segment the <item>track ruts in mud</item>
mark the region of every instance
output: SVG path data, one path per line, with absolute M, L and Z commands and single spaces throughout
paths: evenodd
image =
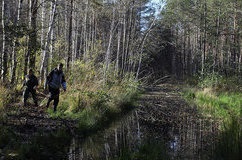
M 30 130 L 34 132 L 39 130 L 46 131 L 52 131 L 64 128 L 67 129 L 71 129 L 71 130 L 75 128 L 77 123 L 76 121 L 72 120 L 63 119 L 58 117 L 57 118 L 53 118 L 48 115 L 47 110 L 48 109 L 43 106 L 35 106 L 31 105 L 25 106 L 19 103 L 20 104 L 13 104 L 9 106 L 5 110 L 6 114 L 2 123 L 6 126 L 9 126 L 17 128 L 21 130 Z
M 219 130 L 218 131 L 219 123 L 212 118 L 204 117 L 199 113 L 196 106 L 191 106 L 182 98 L 181 93 L 181 86 L 177 82 L 171 82 L 145 88 L 146 92 L 142 97 L 140 101 L 140 105 L 137 110 L 139 117 L 140 121 L 144 124 L 153 132 L 157 132 L 163 135 L 166 140 L 171 142 L 168 146 L 176 156 L 176 158 L 181 159 L 192 159 L 200 157 L 206 150 L 208 146 L 212 147 L 211 146 L 215 140 L 218 134 Z M 176 147 L 171 147 L 172 141 L 176 141 Z

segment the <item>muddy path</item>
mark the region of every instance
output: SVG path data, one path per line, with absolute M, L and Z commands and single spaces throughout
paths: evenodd
M 145 93 L 141 96 L 136 108 L 140 119 L 142 123 L 153 126 L 158 126 L 165 130 L 171 126 L 177 128 L 182 127 L 188 127 L 187 124 L 191 123 L 190 125 L 201 125 L 204 127 L 207 125 L 203 125 L 213 121 L 213 119 L 205 118 L 199 114 L 196 106 L 191 106 L 183 99 L 181 95 L 182 90 L 182 85 L 179 85 L 179 83 L 170 81 L 171 82 L 162 83 L 158 85 L 144 87 Z M 77 128 L 77 121 L 71 120 L 63 119 L 57 116 L 56 118 L 52 118 L 43 104 L 37 107 L 32 104 L 28 104 L 25 108 L 21 102 L 19 103 L 12 104 L 5 108 L 5 113 L 6 113 L 4 121 L 1 124 L 9 126 L 14 126 L 33 129 L 50 130 L 54 130 L 59 129 L 64 127 L 71 128 Z M 215 128 L 209 128 L 212 132 L 216 131 L 217 123 L 212 126 Z M 207 128 L 200 128 L 202 130 L 207 130 Z M 40 100 L 44 98 L 40 96 Z
M 207 150 L 212 147 L 213 143 L 214 143 L 219 132 L 218 128 L 219 126 L 219 122 L 212 118 L 204 117 L 199 113 L 196 106 L 191 106 L 182 98 L 181 94 L 183 86 L 175 82 L 169 82 L 145 88 L 146 92 L 141 99 L 139 108 L 137 110 L 140 122 L 148 128 L 152 132 L 156 132 L 162 135 L 163 139 L 164 139 L 172 157 L 175 159 L 208 159 L 209 157 Z
M 117 157 L 124 146 L 128 146 L 131 150 L 131 152 L 136 151 L 143 142 L 148 139 L 154 141 L 165 146 L 170 157 L 170 159 L 209 159 L 209 155 L 207 151 L 212 145 L 215 140 L 218 133 L 219 122 L 211 118 L 203 117 L 199 112 L 196 107 L 188 104 L 181 96 L 182 86 L 177 82 L 168 81 L 168 82 L 153 86 L 148 86 L 144 88 L 145 92 L 140 98 L 135 109 L 121 118 L 114 120 L 114 125 L 110 124 L 108 128 L 87 138 L 87 140 L 79 139 L 77 133 L 72 133 L 74 138 L 70 145 L 70 149 L 72 152 L 68 154 L 75 158 L 85 154 L 85 147 L 88 152 L 84 158 L 90 157 L 90 149 L 94 146 L 100 146 L 100 153 L 101 157 Z M 50 131 L 57 130 L 63 128 L 67 128 L 67 130 L 72 132 L 75 127 L 76 129 L 77 121 L 58 118 L 51 118 L 48 113 L 46 107 L 36 107 L 32 106 L 24 107 L 19 104 L 8 106 L 6 113 L 7 112 L 3 125 L 12 127 L 20 131 L 38 132 L 39 130 Z M 91 144 L 83 144 L 90 139 Z M 102 154 L 107 152 L 107 156 Z
M 30 132 L 47 131 L 55 131 L 61 129 L 73 130 L 77 128 L 77 121 L 68 119 L 64 119 L 59 117 L 58 116 L 54 118 L 49 115 L 45 106 L 35 106 L 32 104 L 27 104 L 29 105 L 24 107 L 22 103 L 15 103 L 17 104 L 12 104 L 5 108 L 4 112 L 6 113 L 2 122 L 2 125 L 11 127 L 20 131 L 26 132 L 26 131 Z

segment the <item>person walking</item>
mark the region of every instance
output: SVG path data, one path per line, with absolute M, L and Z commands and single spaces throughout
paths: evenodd
M 56 68 L 49 73 L 47 77 L 47 81 L 49 90 L 50 96 L 47 103 L 46 108 L 48 108 L 50 104 L 51 101 L 54 100 L 53 104 L 54 110 L 54 112 L 56 112 L 58 103 L 59 103 L 59 97 L 61 85 L 63 89 L 65 92 L 67 87 L 65 77 L 63 71 L 63 65 L 64 64 L 60 63 L 57 68 Z
M 27 106 L 27 100 L 29 96 L 29 93 L 33 94 L 32 95 L 33 101 L 34 99 L 35 106 L 38 106 L 38 102 L 36 94 L 36 90 L 38 85 L 38 80 L 36 76 L 35 77 L 34 73 L 32 69 L 29 69 L 28 75 L 25 76 L 25 78 L 24 82 L 23 87 L 25 87 L 23 94 L 24 102 L 24 106 Z

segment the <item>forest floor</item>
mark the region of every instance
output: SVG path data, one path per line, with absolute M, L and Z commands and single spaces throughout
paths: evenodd
M 141 122 L 159 130 L 168 134 L 173 134 L 169 136 L 173 136 L 174 133 L 169 132 L 171 129 L 176 131 L 179 135 L 180 139 L 184 136 L 189 138 L 182 139 L 184 143 L 190 143 L 189 146 L 191 147 L 196 147 L 200 148 L 209 145 L 210 142 L 218 132 L 218 123 L 210 118 L 205 118 L 199 114 L 198 110 L 195 106 L 191 106 L 182 98 L 181 93 L 182 84 L 180 84 L 176 81 L 171 81 L 170 78 L 167 82 L 163 82 L 158 85 L 150 86 L 145 88 L 145 93 L 140 97 L 139 104 L 137 108 L 138 115 Z M 64 119 L 59 117 L 55 118 L 51 117 L 44 106 L 38 107 L 32 106 L 32 105 L 25 107 L 20 103 L 12 104 L 6 107 L 6 116 L 3 122 L 3 125 L 17 128 L 23 131 L 27 129 L 32 131 L 45 130 L 49 131 L 56 130 L 62 128 L 70 129 L 71 131 L 77 127 L 77 121 Z M 198 140 L 199 141 L 203 141 L 202 145 Z M 191 142 L 191 141 L 195 143 L 193 144 Z M 191 144 L 194 146 L 190 146 Z
M 17 103 L 11 104 L 6 107 L 4 111 L 6 114 L 3 120 L 2 124 L 5 126 L 9 126 L 17 129 L 21 132 L 25 132 L 31 131 L 29 132 L 48 131 L 54 131 L 60 129 L 67 129 L 72 131 L 77 128 L 77 121 L 69 119 L 65 119 L 58 116 L 54 117 L 51 117 L 47 110 L 49 109 L 45 107 L 45 105 L 38 106 L 34 106 L 34 104 L 32 104 L 28 103 L 27 106 L 23 106 L 23 102 L 21 102 Z M 39 97 L 44 100 L 44 97 L 40 95 Z M 52 111 L 54 109 L 50 107 L 49 107 Z

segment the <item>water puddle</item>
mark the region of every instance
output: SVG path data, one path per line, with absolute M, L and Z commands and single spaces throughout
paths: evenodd
M 201 155 L 204 148 L 207 144 L 207 141 L 212 140 L 213 136 L 210 134 L 214 132 L 214 124 L 210 121 L 201 119 L 197 121 L 189 118 L 185 119 L 175 126 L 171 123 L 162 123 L 156 124 L 144 122 L 140 114 L 137 110 L 134 110 L 117 121 L 111 124 L 109 128 L 84 138 L 77 134 L 72 137 L 63 131 L 52 133 L 20 134 L 7 129 L 1 129 L 0 138 L 0 159 L 57 159 L 80 160 L 90 160 L 103 159 L 107 160 L 118 159 L 195 159 L 201 159 Z
M 69 152 L 69 160 L 82 159 L 80 160 L 93 159 L 141 159 L 143 156 L 143 159 L 200 159 L 203 148 L 207 140 L 212 138 L 207 129 L 211 128 L 213 124 L 206 122 L 206 125 L 201 123 L 205 123 L 205 120 L 201 120 L 198 124 L 196 121 L 191 121 L 186 119 L 184 123 L 180 123 L 180 125 L 176 126 L 172 126 L 172 124 L 164 124 L 156 125 L 143 123 L 139 117 L 139 113 L 136 111 L 134 111 L 124 117 L 118 122 L 113 123 L 110 128 L 91 136 L 84 140 L 80 139 L 72 140 L 72 144 L 70 148 L 72 152 Z

